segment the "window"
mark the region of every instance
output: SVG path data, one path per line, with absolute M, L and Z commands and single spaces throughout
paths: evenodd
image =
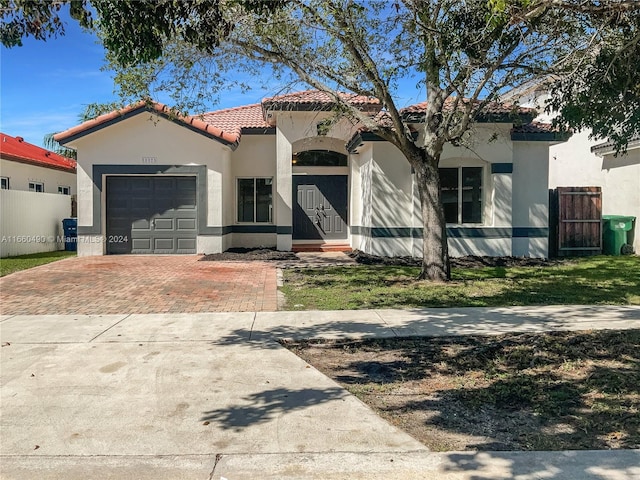
M 442 199 L 445 215 L 445 219 L 447 223 L 482 223 L 482 177 L 483 171 L 482 167 L 461 167 L 457 168 L 439 168 L 441 185 Z
M 29 182 L 29 191 L 38 192 L 44 192 L 44 184 L 40 182 Z
M 9 177 L 0 177 L 0 188 L 3 189 L 9 189 Z
M 58 193 L 61 194 L 65 195 L 69 195 L 71 194 L 71 190 L 70 186 L 58 186 Z
M 237 222 L 272 222 L 272 190 L 273 178 L 241 178 L 237 180 Z
M 347 156 L 338 152 L 319 150 L 308 150 L 310 151 L 305 151 L 294 154 L 292 161 L 293 166 L 302 166 L 306 167 L 317 166 L 347 166 Z

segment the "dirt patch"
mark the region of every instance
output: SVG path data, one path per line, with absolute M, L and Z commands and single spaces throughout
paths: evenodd
M 204 255 L 199 261 L 296 261 L 299 259 L 294 252 L 284 252 L 269 248 L 233 248 L 221 253 Z
M 429 338 L 400 338 L 345 342 L 305 342 L 286 344 L 292 351 L 356 395 L 383 417 L 436 451 L 475 450 L 526 450 L 635 449 L 640 447 L 640 329 L 621 332 L 568 332 L 544 334 L 513 334 L 494 337 L 477 336 Z
M 455 268 L 503 267 L 539 267 L 559 265 L 564 262 L 562 260 L 521 257 L 514 257 L 466 256 L 462 257 L 451 258 L 451 266 Z M 393 257 L 377 256 L 368 254 L 358 250 L 348 253 L 358 264 L 373 265 L 402 266 L 421 266 L 421 259 L 407 256 Z

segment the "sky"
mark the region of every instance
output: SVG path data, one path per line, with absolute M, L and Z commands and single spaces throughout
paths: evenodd
M 65 35 L 45 41 L 36 41 L 31 38 L 23 39 L 24 46 L 7 49 L 0 45 L 0 131 L 11 136 L 21 136 L 28 142 L 42 146 L 46 134 L 65 130 L 80 123 L 79 116 L 87 104 L 113 102 L 118 100 L 115 90 L 111 72 L 100 70 L 104 63 L 104 51 L 94 34 L 83 31 L 77 23 L 66 17 Z M 260 89 L 247 92 L 230 91 L 222 95 L 219 103 L 211 108 L 218 109 L 257 103 L 272 93 Z M 422 101 L 421 92 L 416 89 L 415 80 L 408 80 L 404 87 L 408 94 L 407 98 L 399 102 L 401 106 Z M 156 101 L 171 104 L 168 98 L 157 98 Z M 276 86 L 273 93 L 279 93 Z

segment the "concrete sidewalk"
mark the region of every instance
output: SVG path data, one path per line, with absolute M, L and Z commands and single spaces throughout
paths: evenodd
M 418 335 L 495 334 L 512 331 L 535 331 L 640 328 L 640 307 L 557 307 L 482 308 L 324 312 L 270 312 L 61 316 L 0 316 L 0 339 L 2 343 L 0 479 L 53 478 L 209 479 L 298 478 L 437 478 L 445 480 L 532 479 L 640 479 L 640 451 L 565 452 L 475 452 L 431 453 L 421 444 L 378 417 L 353 396 L 277 343 L 280 338 L 352 338 Z

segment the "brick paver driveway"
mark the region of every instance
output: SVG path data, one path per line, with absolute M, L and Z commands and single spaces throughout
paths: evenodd
M 85 257 L 68 259 L 6 276 L 0 279 L 0 314 L 114 314 L 137 313 L 178 313 L 234 311 L 276 311 L 277 304 L 276 266 L 267 262 L 211 262 L 199 261 L 200 256 L 130 256 Z

